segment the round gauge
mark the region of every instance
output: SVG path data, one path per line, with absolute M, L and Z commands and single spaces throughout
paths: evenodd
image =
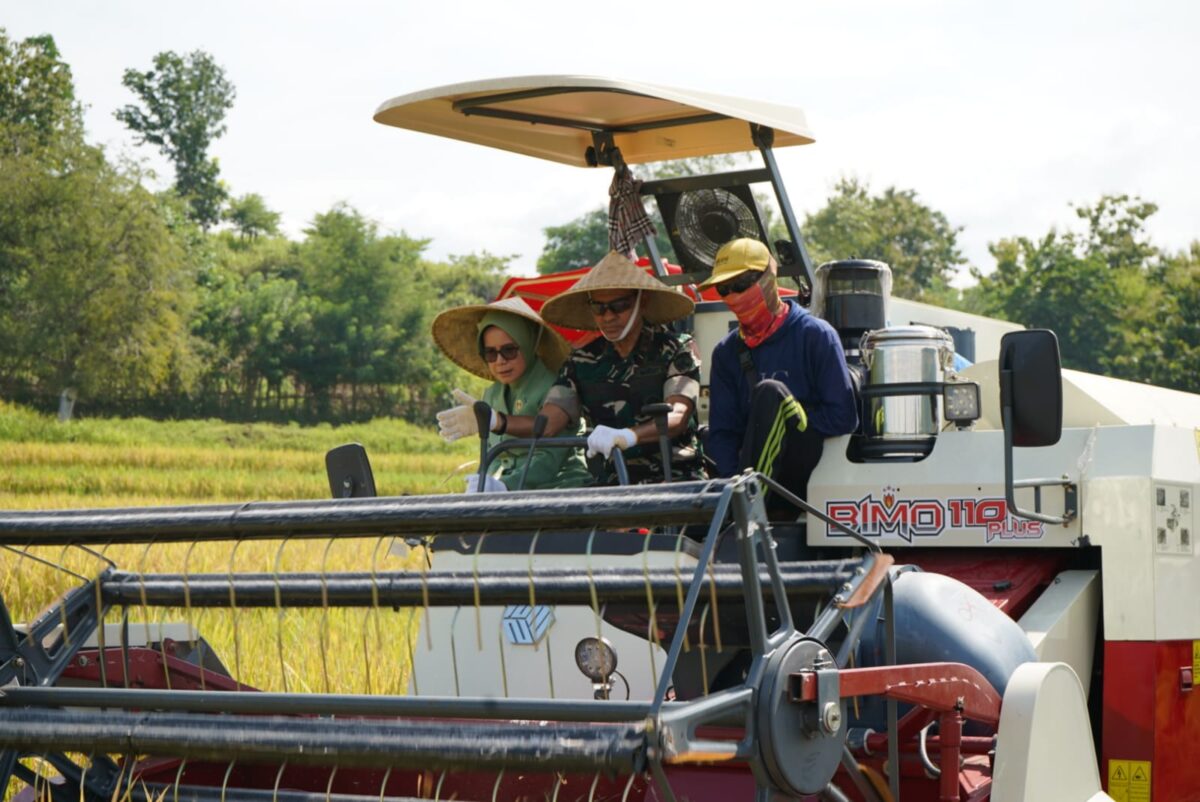
M 587 637 L 579 641 L 575 648 L 575 657 L 576 663 L 582 673 L 592 681 L 598 683 L 607 682 L 617 668 L 617 656 L 611 644 L 605 638 Z

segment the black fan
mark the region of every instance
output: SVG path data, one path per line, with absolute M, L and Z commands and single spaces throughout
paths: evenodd
M 722 175 L 671 179 L 649 184 L 662 214 L 676 257 L 691 281 L 700 280 L 710 274 L 716 253 L 725 242 L 740 237 L 749 237 L 766 241 L 761 211 L 750 187 L 743 184 L 712 186 Z M 685 186 L 705 181 L 709 186 Z
M 759 226 L 754 212 L 742 199 L 728 190 L 717 188 L 684 192 L 680 198 L 674 222 L 685 250 L 696 260 L 708 268 L 712 267 L 716 253 L 722 244 L 738 237 L 759 237 Z

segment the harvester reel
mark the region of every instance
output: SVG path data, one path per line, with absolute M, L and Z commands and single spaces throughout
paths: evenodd
M 758 754 L 768 782 L 786 796 L 799 796 L 815 794 L 825 789 L 837 771 L 843 753 L 847 730 L 845 705 L 838 693 L 836 664 L 832 655 L 820 642 L 809 638 L 798 637 L 776 649 L 767 657 L 756 705 L 757 715 Z M 801 671 L 816 671 L 819 677 L 820 697 L 817 702 L 797 703 L 790 698 L 789 675 Z

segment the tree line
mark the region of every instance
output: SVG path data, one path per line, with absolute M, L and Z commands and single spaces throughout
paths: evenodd
M 148 172 L 137 161 L 111 155 L 87 141 L 71 72 L 50 35 L 12 41 L 0 27 L 0 342 L 0 396 L 50 407 L 66 392 L 91 414 L 343 421 L 390 414 L 425 421 L 455 383 L 474 381 L 440 355 L 428 334 L 432 316 L 451 305 L 485 301 L 496 295 L 514 258 L 484 251 L 437 261 L 427 257 L 428 239 L 385 231 L 346 203 L 315 214 L 298 240 L 281 235 L 278 216 L 258 193 L 232 194 L 208 148 L 225 132 L 224 116 L 237 97 L 234 86 L 210 54 L 159 53 L 148 70 L 128 69 L 122 79 L 135 101 L 113 112 L 145 147 L 158 148 L 174 167 L 173 187 L 152 192 Z M 1141 199 L 1110 195 L 1077 209 L 1081 230 L 1002 239 L 990 246 L 998 267 L 987 275 L 967 264 L 956 243 L 960 230 L 911 191 L 889 188 L 875 194 L 866 183 L 846 178 L 802 225 L 813 258 L 879 258 L 893 266 L 896 294 L 1059 331 L 1066 366 L 1200 392 L 1200 242 L 1177 254 L 1151 244 L 1144 227 L 1157 208 Z M 604 213 L 600 209 L 547 230 L 538 270 L 548 272 L 594 263 L 608 249 Z M 949 279 L 967 267 L 977 283 L 964 291 L 953 288 Z M 707 171 L 727 163 L 720 158 L 669 169 Z

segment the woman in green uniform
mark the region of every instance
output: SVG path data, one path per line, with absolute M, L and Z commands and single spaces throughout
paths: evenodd
M 475 375 L 494 380 L 481 399 L 492 408 L 489 448 L 510 437 L 505 426 L 509 415 L 536 415 L 570 349 L 565 339 L 550 327 L 518 296 L 484 305 L 465 306 L 443 311 L 434 320 L 432 330 L 436 343 L 451 360 Z M 484 491 L 517 490 L 528 459 L 529 463 L 524 489 L 580 487 L 592 479 L 578 449 L 535 448 L 531 460 L 527 450 L 504 452 L 491 466 Z M 452 391 L 458 405 L 437 414 L 441 436 L 450 442 L 479 432 L 473 409 L 475 399 L 460 389 Z M 476 492 L 477 473 L 467 477 L 467 492 Z

